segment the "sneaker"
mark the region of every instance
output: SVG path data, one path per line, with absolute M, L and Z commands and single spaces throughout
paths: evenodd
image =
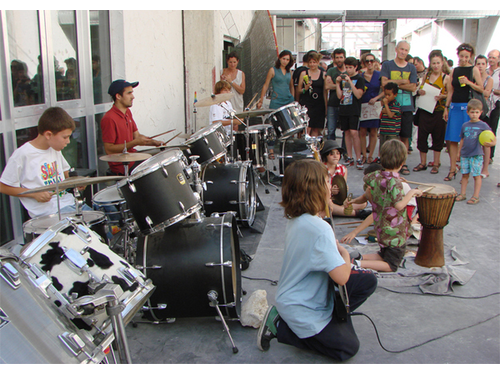
M 356 213 L 356 217 L 361 219 L 363 220 L 367 218 L 368 216 L 372 214 L 372 212 L 371 210 L 367 210 L 363 209 L 361 210 L 357 210 Z
M 356 166 L 358 170 L 362 170 L 364 169 L 363 165 L 363 161 L 362 159 L 358 159 L 356 162 Z
M 258 332 L 257 343 L 258 348 L 262 351 L 266 351 L 269 350 L 271 340 L 277 337 L 277 323 L 280 317 L 276 308 L 273 304 L 268 309 L 264 317 L 261 325 Z
M 354 264 L 354 261 L 361 260 L 362 260 L 363 257 L 362 256 L 357 250 L 352 251 L 354 252 L 349 253 L 350 259 L 351 259 L 351 263 Z
M 345 165 L 348 166 L 354 166 L 354 159 L 350 157 L 347 157 L 345 160 Z

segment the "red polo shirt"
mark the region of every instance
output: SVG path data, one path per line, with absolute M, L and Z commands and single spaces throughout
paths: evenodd
M 122 144 L 130 142 L 134 139 L 133 133 L 139 130 L 132 116 L 131 110 L 127 109 L 125 114 L 118 109 L 114 104 L 111 109 L 104 115 L 101 121 L 101 125 L 102 139 L 104 143 L 118 144 Z M 124 166 L 122 163 L 108 162 L 111 170 L 116 173 L 124 174 Z M 136 152 L 135 148 L 128 148 L 127 152 Z M 132 168 L 134 163 L 130 163 L 128 168 Z

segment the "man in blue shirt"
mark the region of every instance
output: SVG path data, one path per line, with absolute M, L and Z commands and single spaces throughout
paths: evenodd
M 413 93 L 417 87 L 417 72 L 415 66 L 407 62 L 406 59 L 410 49 L 410 45 L 405 41 L 400 41 L 396 47 L 396 59 L 384 62 L 381 69 L 381 86 L 384 87 L 387 83 L 392 82 L 396 83 L 400 89 L 396 99 L 401 107 L 401 126 L 400 139 L 406 146 L 409 150 L 409 140 L 412 134 L 413 118 L 414 107 L 413 100 Z M 403 165 L 400 173 L 404 175 L 410 175 L 407 165 Z

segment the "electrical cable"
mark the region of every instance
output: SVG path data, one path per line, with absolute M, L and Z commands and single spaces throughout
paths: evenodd
M 408 348 L 400 350 L 390 350 L 384 347 L 380 339 L 379 333 L 373 320 L 367 315 L 363 313 L 359 312 L 354 312 L 349 315 L 356 316 L 363 316 L 367 318 L 371 322 L 373 326 L 379 343 L 382 349 L 390 353 L 402 353 L 407 351 L 424 345 L 431 342 L 451 335 L 454 333 L 474 327 L 487 322 L 495 318 L 500 316 L 500 314 L 497 314 L 485 320 L 476 323 L 469 326 L 457 329 L 440 336 L 430 339 L 422 343 L 414 345 Z
M 494 292 L 490 294 L 482 296 L 459 296 L 444 294 L 433 294 L 427 293 L 409 292 L 399 291 L 390 289 L 379 285 L 378 288 L 381 288 L 388 291 L 399 294 L 408 294 L 426 296 L 432 296 L 447 297 L 461 299 L 479 299 L 486 298 L 491 296 L 500 294 L 500 292 Z
M 276 286 L 278 284 L 278 280 L 273 280 L 265 278 L 258 278 L 250 277 L 242 275 L 241 277 L 244 278 L 251 280 L 259 280 L 268 281 L 272 284 L 270 285 Z

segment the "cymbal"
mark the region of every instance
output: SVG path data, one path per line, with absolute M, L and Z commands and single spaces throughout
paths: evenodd
M 339 188 L 339 193 L 336 195 L 332 196 L 332 200 L 335 204 L 339 205 L 343 205 L 344 202 L 347 197 L 347 185 L 346 181 L 344 177 L 340 175 L 337 175 L 333 177 L 332 182 L 332 186 L 337 185 Z
M 59 190 L 61 191 L 69 188 L 73 188 L 101 183 L 102 182 L 106 182 L 120 180 L 126 177 L 122 176 L 109 176 L 93 177 L 77 176 L 73 176 L 75 177 L 70 177 L 58 183 Z M 56 184 L 52 184 L 42 187 L 28 190 L 19 194 L 20 195 L 39 192 L 52 191 L 56 191 Z
M 209 97 L 202 99 L 194 104 L 195 107 L 201 107 L 210 106 L 215 104 L 219 104 L 226 101 L 231 99 L 234 95 L 233 93 L 225 93 L 223 94 L 213 95 Z
M 138 161 L 142 161 L 147 159 L 152 156 L 150 154 L 135 152 L 130 153 L 125 153 L 113 154 L 105 155 L 101 156 L 100 159 L 101 160 L 108 162 L 112 162 L 125 163 Z
M 236 115 L 234 116 L 243 118 L 248 117 L 255 117 L 265 115 L 270 113 L 274 111 L 266 109 L 265 109 L 258 109 L 254 110 L 244 111 L 236 114 Z

